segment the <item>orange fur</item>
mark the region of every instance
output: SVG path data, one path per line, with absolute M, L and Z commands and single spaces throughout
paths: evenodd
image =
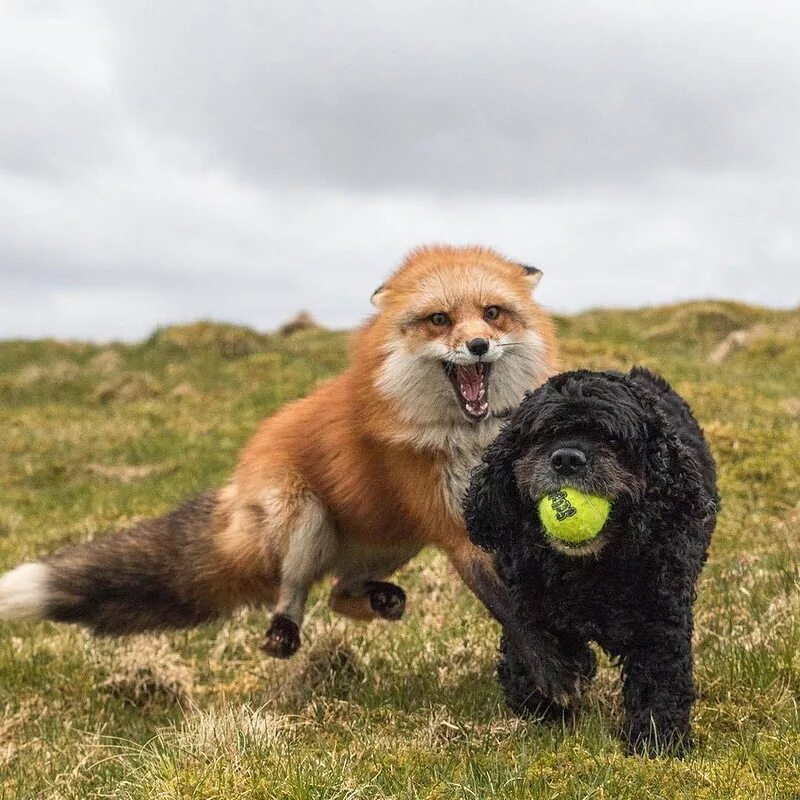
M 243 580 L 254 573 L 270 584 L 277 579 L 275 566 L 288 556 L 305 505 L 318 502 L 325 521 L 324 542 L 308 556 L 318 561 L 306 576 L 313 581 L 328 571 L 344 582 L 359 576 L 378 578 L 389 574 L 428 544 L 445 551 L 467 582 L 470 562 L 487 563 L 487 556 L 469 544 L 454 493 L 447 488 L 447 473 L 457 459 L 467 462 L 459 468 L 468 471 L 500 425 L 496 419 L 475 422 L 465 419 L 442 370 L 441 403 L 452 404 L 440 419 L 419 419 L 400 401 L 380 388 L 387 381 L 381 377 L 393 345 L 412 352 L 433 342 L 453 348 L 480 335 L 494 341 L 521 331 L 538 337 L 539 368 L 523 388 L 533 388 L 556 371 L 556 346 L 550 319 L 531 298 L 531 280 L 520 266 L 487 249 L 432 247 L 414 251 L 378 293 L 379 311 L 355 334 L 350 365 L 345 372 L 263 422 L 244 449 L 224 498 L 229 522 L 218 531 L 217 545 L 223 561 Z M 360 618 L 370 617 L 361 598 L 333 598 L 333 608 Z M 424 318 L 437 311 L 445 311 L 453 322 L 444 332 Z M 485 307 L 496 304 L 505 310 L 495 323 L 484 320 Z M 278 594 L 265 588 L 265 597 Z

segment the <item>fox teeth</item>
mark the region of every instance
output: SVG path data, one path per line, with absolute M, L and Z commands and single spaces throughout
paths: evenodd
M 485 394 L 486 393 L 484 388 L 481 388 L 478 394 L 478 399 L 481 400 L 484 398 Z
M 484 414 L 488 409 L 488 403 L 484 402 L 479 405 L 477 402 L 467 402 L 466 405 L 466 410 L 470 413 L 476 416 Z

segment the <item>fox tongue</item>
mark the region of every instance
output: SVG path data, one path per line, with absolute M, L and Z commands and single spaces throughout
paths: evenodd
M 476 365 L 468 365 L 466 366 L 458 365 L 454 368 L 461 396 L 468 402 L 472 403 L 478 400 L 480 391 L 483 387 L 483 374 L 479 372 Z

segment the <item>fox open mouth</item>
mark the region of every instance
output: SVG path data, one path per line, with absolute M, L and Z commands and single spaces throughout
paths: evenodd
M 467 417 L 472 420 L 478 421 L 486 417 L 489 411 L 488 396 L 489 387 L 488 382 L 491 365 L 483 362 L 465 365 L 457 364 L 450 362 L 443 362 L 444 369 L 454 388 L 457 397 Z

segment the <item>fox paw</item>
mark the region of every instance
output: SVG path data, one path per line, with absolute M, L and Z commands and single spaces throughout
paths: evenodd
M 288 617 L 282 614 L 275 614 L 260 648 L 268 655 L 276 658 L 287 659 L 294 655 L 300 647 L 300 630 L 298 625 Z
M 371 609 L 379 616 L 390 621 L 398 621 L 403 615 L 405 610 L 406 598 L 404 590 L 398 586 L 387 582 L 373 582 L 367 585 Z

